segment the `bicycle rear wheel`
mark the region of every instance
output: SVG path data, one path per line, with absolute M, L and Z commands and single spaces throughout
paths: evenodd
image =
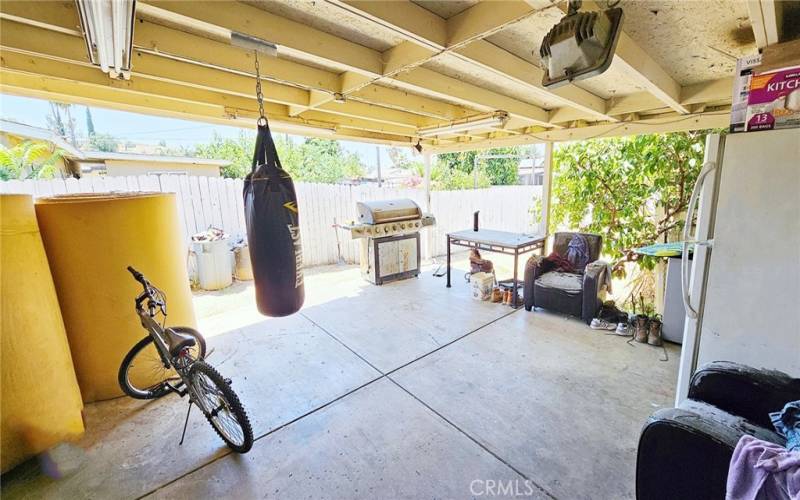
M 167 382 L 176 383 L 181 380 L 173 368 L 165 368 L 152 337 L 148 335 L 136 344 L 125 357 L 118 372 L 118 381 L 121 388 L 128 396 L 138 399 L 154 399 L 166 395 L 170 390 L 163 384 Z M 196 345 L 190 348 L 189 354 L 193 359 L 200 360 L 204 358 L 206 353 L 206 342 L 200 333 L 190 327 L 171 327 L 175 332 L 195 337 Z
M 189 376 L 195 398 L 195 402 L 217 433 L 230 448 L 239 453 L 245 453 L 251 449 L 254 440 L 251 425 L 244 409 L 237 395 L 231 388 L 228 382 L 211 366 L 202 361 L 198 361 L 192 364 Z

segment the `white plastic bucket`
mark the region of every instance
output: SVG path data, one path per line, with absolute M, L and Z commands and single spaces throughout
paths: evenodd
M 194 251 L 196 255 L 199 287 L 205 290 L 219 290 L 231 285 L 233 280 L 231 265 L 231 256 L 226 238 L 214 241 L 210 241 L 194 242 Z

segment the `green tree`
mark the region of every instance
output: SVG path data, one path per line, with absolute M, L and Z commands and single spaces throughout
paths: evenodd
M 252 158 L 255 145 L 255 136 L 244 131 L 240 131 L 238 137 L 234 139 L 221 137 L 215 132 L 213 138 L 210 143 L 197 145 L 195 148 L 195 152 L 198 157 L 228 160 L 231 164 L 221 169 L 222 176 L 230 178 L 242 178 L 250 171 Z
M 285 150 L 291 148 L 283 148 L 285 153 L 281 158 L 283 166 L 295 179 L 312 182 L 333 183 L 346 179 L 356 179 L 364 176 L 364 168 L 357 155 L 343 151 L 338 141 L 315 138 L 307 138 L 299 147 L 299 151 L 286 152 Z
M 52 150 L 50 145 L 44 142 L 24 141 L 12 147 L 0 146 L 0 180 L 23 179 L 31 179 L 38 178 L 45 179 L 54 178 L 59 172 L 58 162 L 64 156 L 60 150 Z
M 648 270 L 655 264 L 653 259 L 640 257 L 632 252 L 635 248 L 661 241 L 668 241 L 671 234 L 682 228 L 684 213 L 687 207 L 691 189 L 702 165 L 706 135 L 711 131 L 697 131 L 647 135 L 574 142 L 558 148 L 554 154 L 553 191 L 551 230 L 563 225 L 583 231 L 601 234 L 603 238 L 603 253 L 613 259 L 613 270 L 619 276 L 624 275 L 623 263 L 636 260 Z
M 93 122 L 92 116 L 89 107 L 85 107 L 86 116 L 87 136 L 90 138 L 95 135 L 95 128 Z
M 517 147 L 509 147 L 505 148 L 494 148 L 487 151 L 467 151 L 442 154 L 438 155 L 438 161 L 444 164 L 447 168 L 465 173 L 473 173 L 475 166 L 475 158 L 478 157 L 478 169 L 488 178 L 490 185 L 509 185 L 516 184 L 518 179 L 518 166 L 520 162 L 520 158 L 479 158 L 483 155 L 519 155 L 521 150 Z M 461 178 L 456 174 L 452 174 L 452 178 Z
M 107 152 L 114 152 L 118 151 L 118 142 L 116 138 L 109 134 L 103 133 L 94 133 L 89 138 L 89 145 L 93 150 Z
M 298 145 L 283 134 L 273 134 L 282 167 L 290 173 L 295 181 L 335 183 L 347 179 L 354 179 L 363 176 L 364 169 L 356 155 L 344 152 L 337 141 L 313 138 L 308 138 Z M 196 156 L 228 160 L 232 164 L 222 169 L 223 177 L 242 178 L 250 171 L 255 144 L 255 136 L 242 130 L 236 139 L 225 138 L 215 135 L 211 143 L 196 146 Z

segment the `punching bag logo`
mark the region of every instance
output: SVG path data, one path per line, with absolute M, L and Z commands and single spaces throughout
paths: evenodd
M 289 224 L 288 227 L 292 240 L 295 252 L 296 276 L 295 289 L 303 285 L 303 273 L 302 269 L 303 265 L 302 260 L 302 248 L 300 238 L 300 232 L 299 227 Z
M 295 213 L 299 213 L 295 201 L 290 201 L 286 203 L 283 206 L 289 210 Z

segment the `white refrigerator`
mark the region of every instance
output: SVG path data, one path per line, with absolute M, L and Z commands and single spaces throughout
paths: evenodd
M 697 213 L 697 224 L 685 228 L 683 240 L 695 242 L 694 258 L 690 261 L 686 250 L 682 264 L 682 290 L 686 315 L 676 397 L 676 404 L 686 398 L 690 376 L 703 364 L 712 361 L 733 361 L 760 368 L 776 369 L 800 378 L 800 129 L 787 129 L 725 135 L 712 134 L 707 139 L 705 161 L 692 195 L 687 220 Z

